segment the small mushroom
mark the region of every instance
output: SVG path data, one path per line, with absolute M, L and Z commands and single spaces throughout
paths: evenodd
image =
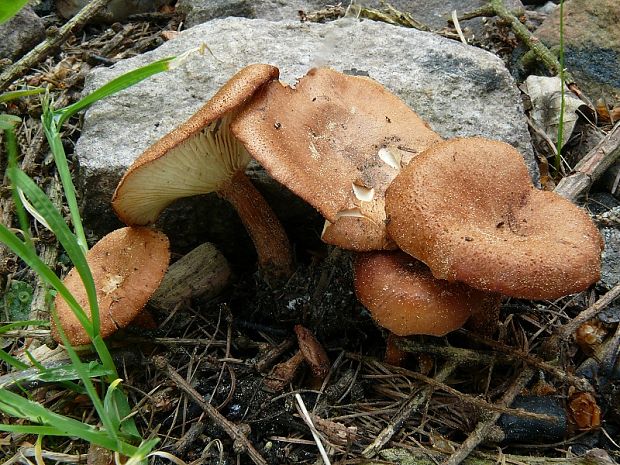
M 603 246 L 600 234 L 586 212 L 554 193 L 537 190 L 532 184 L 525 164 L 520 154 L 511 145 L 478 137 L 454 139 L 436 144 L 419 155 L 395 178 L 386 193 L 386 209 L 389 220 L 388 231 L 401 249 L 428 265 L 435 277 L 451 281 L 460 281 L 479 289 L 527 299 L 551 299 L 582 291 L 600 278 L 600 256 Z
M 401 100 L 371 78 L 346 75 L 327 68 L 311 69 L 293 88 L 275 84 L 264 88 L 233 120 L 230 128 L 255 159 L 276 179 L 317 209 L 328 220 L 321 238 L 326 242 L 343 248 L 361 251 L 395 248 L 385 229 L 384 191 L 398 173 L 415 155 L 441 139 L 426 123 Z
M 272 66 L 256 64 L 246 67 L 233 76 L 202 108 L 184 123 L 158 141 L 137 158 L 122 178 L 113 196 L 112 205 L 119 218 L 128 225 L 146 225 L 154 222 L 162 211 L 175 200 L 184 197 L 216 192 L 234 206 L 256 247 L 260 267 L 268 278 L 287 277 L 292 271 L 292 256 L 289 241 L 273 211 L 245 174 L 245 169 L 251 158 L 241 142 L 234 137 L 229 128 L 231 120 L 255 92 L 273 82 L 277 85 L 278 69 Z
M 100 317 L 100 334 L 105 338 L 131 323 L 141 312 L 146 303 L 161 282 L 168 266 L 170 256 L 168 238 L 162 233 L 145 227 L 127 227 L 116 230 L 105 236 L 90 249 L 86 256 L 95 284 Z M 54 301 L 60 324 L 72 345 L 84 345 L 90 342 L 88 335 L 73 312 L 59 293 Z M 90 315 L 87 294 L 79 275 L 74 267 L 68 274 L 63 282 L 89 317 Z M 58 342 L 62 342 L 56 327 L 52 323 L 52 336 Z
M 480 291 L 460 283 L 452 283 L 435 278 L 424 264 L 401 251 L 388 252 L 382 251 L 357 254 L 354 262 L 355 290 L 358 299 L 370 312 L 374 320 L 381 326 L 398 336 L 421 335 L 442 336 L 463 326 L 472 313 L 494 313 L 500 302 L 500 295 Z

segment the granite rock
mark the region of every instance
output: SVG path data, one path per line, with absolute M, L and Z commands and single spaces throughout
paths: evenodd
M 565 63 L 568 70 L 575 76 L 577 83 L 593 101 L 604 96 L 609 103 L 620 101 L 620 36 L 618 32 L 618 23 L 620 23 L 620 3 L 616 0 L 566 0 L 564 6 L 564 31 Z M 559 45 L 559 29 L 560 11 L 557 7 L 535 32 L 536 36 L 549 46 Z
M 30 6 L 26 6 L 19 11 L 15 16 L 5 23 L 0 24 L 0 58 L 16 59 L 27 52 L 45 38 L 45 29 L 43 20 L 35 13 Z
M 120 62 L 111 68 L 95 70 L 86 82 L 88 92 L 122 73 L 163 57 L 177 55 L 205 42 L 212 53 L 194 57 L 176 69 L 155 76 L 115 96 L 92 106 L 85 115 L 83 131 L 75 149 L 80 165 L 80 183 L 83 194 L 84 215 L 88 226 L 101 233 L 115 226 L 109 202 L 120 176 L 142 151 L 197 110 L 239 69 L 251 63 L 260 62 L 270 63 L 280 68 L 282 81 L 292 84 L 314 66 L 329 66 L 341 71 L 369 75 L 400 97 L 444 137 L 479 135 L 508 142 L 520 149 L 535 181 L 538 175 L 519 93 L 510 75 L 500 60 L 487 52 L 430 34 L 374 22 L 345 19 L 326 24 L 309 24 L 229 18 L 214 20 L 185 31 L 153 52 Z M 230 260 L 229 249 L 238 249 L 238 243 L 226 245 L 231 239 L 230 228 L 243 229 L 225 204 L 214 196 L 203 199 L 185 200 L 173 213 L 169 208 L 162 221 L 163 227 L 175 237 L 174 229 L 183 232 L 180 239 L 191 246 L 190 230 L 200 231 L 201 239 L 214 241 Z M 319 238 L 321 222 L 309 208 L 255 166 L 249 172 L 284 222 L 295 229 L 291 234 Z M 489 160 L 489 169 L 493 169 L 493 160 Z

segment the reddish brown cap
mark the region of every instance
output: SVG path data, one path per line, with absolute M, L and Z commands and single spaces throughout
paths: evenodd
M 142 310 L 151 295 L 162 280 L 168 266 L 170 256 L 168 239 L 164 234 L 148 228 L 128 227 L 116 230 L 102 238 L 88 253 L 86 257 L 95 283 L 100 314 L 100 330 L 102 337 L 106 337 L 129 324 Z M 80 323 L 59 293 L 54 301 L 60 323 L 72 345 L 88 344 L 90 340 Z M 63 281 L 65 285 L 88 315 L 90 315 L 87 295 L 79 275 L 74 267 Z M 52 324 L 52 335 L 56 341 L 61 342 L 60 337 Z
M 145 225 L 154 222 L 165 207 L 178 198 L 218 191 L 238 171 L 243 171 L 251 159 L 245 149 L 230 133 L 229 126 L 232 115 L 262 86 L 278 79 L 279 69 L 269 65 L 257 64 L 246 67 L 233 76 L 201 109 L 185 122 L 146 150 L 129 168 L 121 180 L 113 196 L 113 208 L 121 220 L 129 225 Z
M 603 246 L 601 236 L 586 212 L 556 194 L 535 189 L 530 180 L 523 158 L 513 147 L 505 143 L 475 137 L 445 141 L 430 148 L 418 156 L 404 169 L 387 190 L 386 201 L 390 235 L 404 251 L 426 263 L 437 278 L 463 282 L 480 289 L 526 299 L 550 299 L 581 291 L 600 278 L 600 256 Z
M 232 131 L 243 143 L 252 157 L 256 158 L 273 177 L 316 208 L 329 221 L 323 235 L 323 240 L 347 249 L 360 250 L 372 250 L 393 247 L 393 242 L 388 238 L 385 228 L 384 193 L 386 188 L 402 167 L 415 155 L 440 139 L 403 101 L 369 78 L 345 75 L 330 69 L 320 68 L 309 71 L 293 88 L 282 85 L 265 86 L 234 119 L 231 125 Z
M 424 264 L 401 251 L 379 252 L 361 253 L 356 256 L 354 264 L 356 294 L 361 303 L 369 310 L 374 320 L 380 325 L 398 336 L 406 336 L 418 334 L 441 336 L 460 328 L 474 311 L 480 311 L 480 308 L 493 308 L 499 305 L 499 296 L 473 289 L 461 283 L 453 283 L 435 278 Z

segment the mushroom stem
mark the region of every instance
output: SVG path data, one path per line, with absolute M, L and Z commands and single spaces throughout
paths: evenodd
M 280 222 L 269 205 L 243 171 L 238 171 L 229 181 L 218 190 L 218 194 L 233 205 L 250 236 L 256 248 L 260 268 L 267 281 L 287 278 L 292 274 L 293 266 L 291 247 L 287 236 Z

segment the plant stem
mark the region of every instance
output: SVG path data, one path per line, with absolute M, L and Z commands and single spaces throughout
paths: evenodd
M 563 146 L 564 130 L 565 95 L 565 81 L 564 58 L 564 16 L 563 11 L 564 1 L 560 0 L 560 28 L 559 32 L 560 48 L 560 69 L 559 73 L 561 88 L 561 96 L 560 111 L 558 121 L 557 148 L 555 158 L 555 167 L 556 173 L 560 173 L 561 167 L 561 150 Z

